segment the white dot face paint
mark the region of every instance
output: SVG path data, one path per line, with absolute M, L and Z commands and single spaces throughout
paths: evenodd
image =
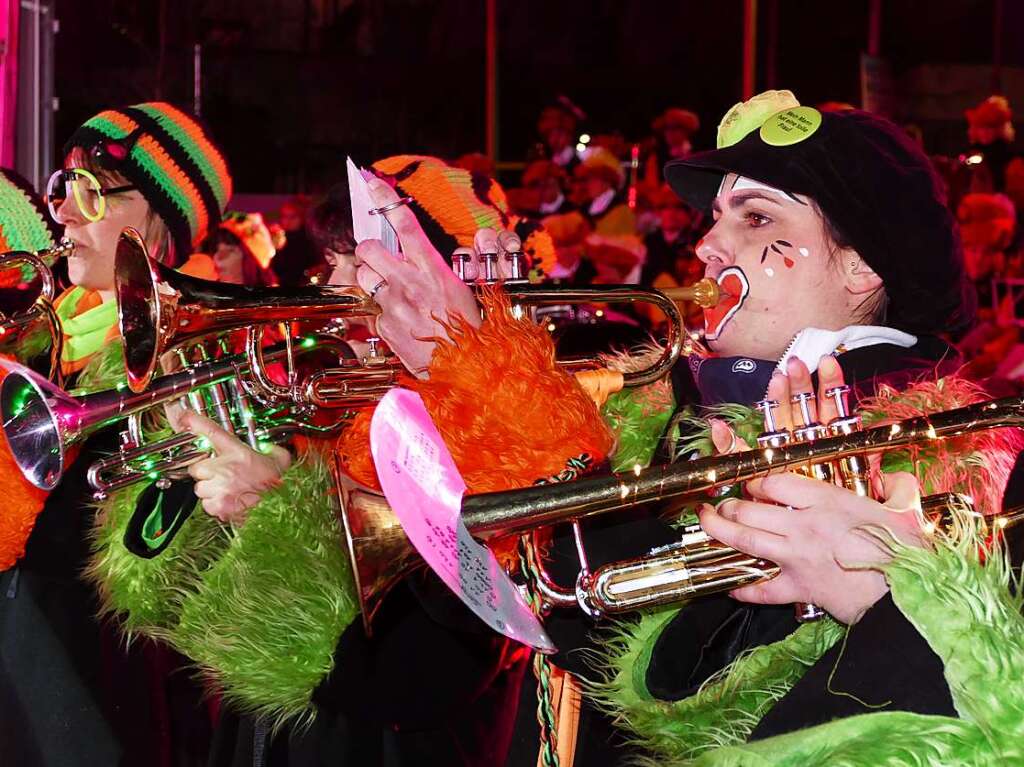
M 767 266 L 764 270 L 765 274 L 769 277 L 773 277 L 774 276 L 774 272 L 773 268 Z
M 805 258 L 809 256 L 809 251 L 808 249 L 804 247 L 799 247 L 798 251 L 801 256 Z

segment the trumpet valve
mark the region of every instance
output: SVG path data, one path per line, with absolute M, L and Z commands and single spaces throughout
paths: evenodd
M 758 446 L 767 449 L 771 449 L 783 447 L 791 441 L 791 435 L 787 430 L 778 428 L 775 416 L 775 411 L 779 404 L 776 400 L 765 399 L 755 404 L 756 408 L 761 412 L 764 418 L 765 430 L 757 438 Z
M 847 419 L 850 415 L 848 404 L 848 395 L 850 391 L 850 387 L 846 385 L 835 387 L 826 390 L 825 394 L 834 401 L 837 411 L 837 419 Z
M 839 481 L 843 486 L 861 496 L 871 497 L 870 466 L 865 455 L 853 454 L 838 460 Z M 830 434 L 834 436 L 849 436 L 861 430 L 862 421 L 860 416 L 849 411 L 846 398 L 850 390 L 848 385 L 827 390 L 826 395 L 832 398 L 836 405 L 838 416 L 827 424 Z
M 505 259 L 509 264 L 510 281 L 523 280 L 523 254 L 520 250 L 515 252 L 510 252 L 505 254 Z
M 484 272 L 483 277 L 484 282 L 490 284 L 498 281 L 497 268 L 498 253 L 494 253 L 481 253 L 480 258 L 483 264 L 483 268 Z
M 765 433 L 773 433 L 778 431 L 775 415 L 775 411 L 779 406 L 779 402 L 775 400 L 764 399 L 755 404 L 755 408 L 761 412 L 764 417 Z
M 470 282 L 467 275 L 466 267 L 471 257 L 468 253 L 457 252 L 452 254 L 452 260 L 453 268 L 457 277 L 464 282 Z
M 382 340 L 378 337 L 371 337 L 366 339 L 368 347 L 366 352 L 360 361 L 367 366 L 373 366 L 386 364 L 387 359 L 380 346 Z
M 119 433 L 119 450 L 122 455 L 132 450 L 136 449 L 138 445 L 132 434 L 129 431 L 125 430 Z

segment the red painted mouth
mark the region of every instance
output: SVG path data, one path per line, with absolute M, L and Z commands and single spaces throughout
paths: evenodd
M 739 267 L 731 267 L 718 274 L 717 281 L 721 289 L 722 295 L 718 303 L 713 307 L 704 309 L 705 327 L 705 337 L 708 341 L 717 339 L 724 328 L 734 315 L 739 311 L 749 292 L 749 286 L 746 276 Z

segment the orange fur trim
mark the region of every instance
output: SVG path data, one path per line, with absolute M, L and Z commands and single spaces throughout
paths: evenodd
M 490 492 L 524 487 L 565 470 L 568 459 L 587 453 L 597 462 L 605 460 L 613 446 L 613 437 L 593 401 L 572 376 L 559 369 L 555 361 L 555 348 L 548 332 L 531 322 L 514 318 L 506 294 L 490 290 L 481 297 L 487 318 L 478 329 L 458 318 L 447 327 L 451 341 L 439 341 L 430 363 L 428 381 L 408 379 L 402 384 L 419 393 L 453 457 L 470 493 Z M 371 412 L 360 413 L 337 441 L 340 462 L 354 480 L 379 490 L 369 448 L 369 427 Z
M 606 459 L 614 441 L 597 408 L 578 382 L 555 364 L 555 349 L 549 334 L 532 322 L 514 318 L 506 294 L 494 290 L 482 296 L 487 319 L 478 329 L 459 319 L 447 326 L 451 341 L 439 341 L 431 361 L 428 380 L 406 379 L 401 383 L 421 395 L 471 493 L 487 492 L 519 488 L 564 470 L 567 460 L 587 452 L 598 462 Z M 351 477 L 362 484 L 379 489 L 369 450 L 369 424 L 373 412 L 364 411 L 344 430 L 337 443 L 341 463 Z

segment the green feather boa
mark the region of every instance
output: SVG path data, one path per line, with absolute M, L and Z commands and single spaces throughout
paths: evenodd
M 646 689 L 646 674 L 655 642 L 679 608 L 643 615 L 638 622 L 618 624 L 597 665 L 605 671 L 605 681 L 589 687 L 596 702 L 612 714 L 640 745 L 656 757 L 648 763 L 680 765 L 923 765 L 1024 763 L 1024 697 L 1024 629 L 1018 583 L 1012 584 L 1005 551 L 991 551 L 984 562 L 978 553 L 982 536 L 965 515 L 957 529 L 928 549 L 905 547 L 879 534 L 894 556 L 884 569 L 895 603 L 945 662 L 945 672 L 960 718 L 925 716 L 901 712 L 870 713 L 749 744 L 744 742 L 763 716 L 843 634 L 844 628 L 830 619 L 803 626 L 782 641 L 748 651 L 689 698 L 671 703 L 654 699 Z M 1005 463 L 1017 454 L 1019 436 L 1004 436 L 1001 441 L 987 438 L 964 452 L 925 450 L 895 455 L 883 463 L 883 470 L 913 470 L 926 489 L 937 490 L 936 479 L 976 482 L 979 461 Z M 887 390 L 867 405 L 866 423 L 885 422 L 888 409 L 897 417 L 909 416 L 926 399 L 931 411 L 966 403 L 962 401 L 935 403 L 944 396 L 974 396 L 956 383 L 942 381 L 918 385 L 901 395 Z M 727 406 L 715 413 L 751 444 L 761 426 L 760 416 L 751 407 Z M 678 454 L 714 452 L 706 420 L 692 419 L 697 433 L 678 446 Z M 973 494 L 990 509 L 998 499 L 990 490 Z M 1002 465 L 992 473 L 1000 490 L 1007 474 Z
M 638 623 L 620 627 L 606 664 L 613 673 L 607 682 L 592 686 L 591 692 L 633 735 L 634 740 L 656 756 L 658 765 L 843 765 L 854 767 L 881 765 L 934 766 L 1024 763 L 1024 623 L 1018 579 L 1012 579 L 1005 551 L 996 550 L 983 559 L 978 554 L 983 536 L 973 528 L 937 540 L 931 548 L 905 547 L 880 534 L 894 555 L 884 569 L 894 601 L 941 658 L 959 718 L 892 712 L 868 713 L 752 743 L 743 742 L 763 715 L 842 634 L 843 629 L 831 620 L 804 625 L 785 640 L 749 651 L 690 698 L 672 703 L 652 699 L 644 682 L 654 642 L 676 610 L 643 617 Z
M 322 460 L 312 455 L 289 468 L 278 486 L 264 494 L 259 504 L 250 509 L 245 525 L 227 529 L 197 508 L 166 551 L 151 560 L 134 557 L 122 546 L 124 532 L 140 488 L 117 492 L 103 503 L 95 535 L 95 556 L 88 572 L 101 587 L 107 610 L 118 615 L 128 631 L 161 638 L 192 660 L 236 708 L 269 719 L 277 726 L 290 719 L 307 721 L 316 715 L 310 699 L 318 683 L 332 670 L 334 650 L 343 631 L 358 616 L 358 604 L 332 496 L 329 472 Z

